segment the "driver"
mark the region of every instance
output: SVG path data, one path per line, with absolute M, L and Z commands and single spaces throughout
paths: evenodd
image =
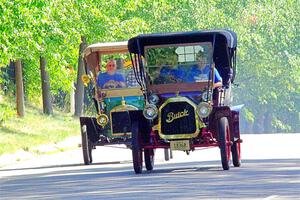
M 197 55 L 197 65 L 192 67 L 191 72 L 188 74 L 186 82 L 198 82 L 202 80 L 208 80 L 210 75 L 211 68 L 210 67 L 207 63 L 207 57 L 203 52 L 199 52 Z M 214 88 L 221 87 L 222 85 L 222 78 L 216 68 L 214 68 Z
M 106 72 L 102 73 L 99 74 L 97 80 L 97 85 L 102 88 L 104 89 L 115 88 L 121 88 L 126 87 L 125 80 L 125 79 L 122 74 L 121 74 L 117 72 L 117 68 L 116 61 L 113 59 L 111 59 L 107 62 L 106 67 Z

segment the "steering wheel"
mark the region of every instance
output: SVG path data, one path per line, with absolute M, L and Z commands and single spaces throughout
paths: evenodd
M 111 80 L 107 82 L 103 85 L 104 90 L 105 89 L 112 89 L 117 88 L 118 84 L 116 81 L 112 80 Z

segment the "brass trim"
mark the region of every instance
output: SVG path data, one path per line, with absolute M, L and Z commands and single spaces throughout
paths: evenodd
M 83 74 L 81 77 L 81 79 L 85 87 L 87 87 L 90 82 L 90 79 L 88 75 L 87 74 Z
M 157 131 L 158 129 L 158 124 L 157 124 L 153 126 L 152 129 L 153 131 Z
M 205 118 L 209 116 L 211 114 L 212 110 L 213 109 L 211 104 L 207 102 L 201 102 L 197 105 L 197 109 L 196 112 L 200 119 L 201 118 Z M 199 116 L 201 115 L 200 112 L 200 107 L 203 106 L 207 107 L 208 111 L 209 110 L 208 114 L 204 116 Z
M 96 118 L 97 123 L 102 127 L 105 127 L 109 121 L 108 116 L 106 114 L 102 113 L 103 114 L 99 114 Z M 100 122 L 100 118 L 103 117 L 105 118 L 105 122 L 103 123 Z
M 103 97 L 104 98 L 122 97 L 133 96 L 142 96 L 143 94 L 140 88 L 122 88 L 120 89 L 102 89 L 98 91 L 98 95 Z
M 131 136 L 131 132 L 121 133 L 113 133 L 112 131 L 112 136 Z
M 130 111 L 128 110 L 138 110 L 138 108 L 132 105 L 124 104 L 126 105 L 120 105 L 116 106 L 112 109 L 111 109 L 110 113 L 113 112 Z
M 200 132 L 199 123 L 199 119 L 197 113 L 196 114 L 197 105 L 187 98 L 185 97 L 179 96 L 177 97 L 169 98 L 160 106 L 158 116 L 158 130 L 159 136 L 163 139 L 188 139 L 197 137 Z M 166 135 L 162 133 L 161 128 L 161 111 L 169 102 L 186 102 L 190 104 L 194 109 L 194 113 L 196 118 L 195 120 L 196 126 L 196 130 L 195 132 L 190 134 L 186 133 L 187 134 L 181 133 L 183 134 L 170 135 Z

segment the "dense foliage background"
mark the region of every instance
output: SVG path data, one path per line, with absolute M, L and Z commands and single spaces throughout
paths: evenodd
M 54 0 L 50 1 L 30 0 L 1 0 L 0 5 L 0 79 L 2 93 L 9 94 L 14 94 L 13 68 L 9 62 L 22 58 L 26 100 L 39 105 L 41 100 L 41 93 L 39 63 L 39 56 L 47 58 L 47 67 L 50 77 L 52 94 L 58 98 L 67 98 L 73 83 L 76 79 L 76 71 L 78 60 L 78 50 L 82 35 L 86 37 L 88 44 L 98 42 L 126 40 L 131 37 L 141 33 L 152 33 L 227 28 L 235 31 L 238 35 L 238 72 L 236 82 L 240 85 L 235 88 L 235 104 L 244 104 L 245 106 L 242 112 L 242 132 L 300 132 L 300 24 L 300 5 L 298 0 L 275 0 L 247 1 L 233 0 L 229 1 L 219 0 L 103 0 L 96 1 L 72 0 Z

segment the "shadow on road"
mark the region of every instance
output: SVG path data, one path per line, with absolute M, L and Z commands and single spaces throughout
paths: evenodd
M 54 165 L 44 166 L 32 167 L 16 168 L 10 168 L 0 169 L 0 173 L 2 171 L 15 171 L 26 170 L 41 169 L 56 168 L 73 167 L 83 166 L 87 166 L 87 165 L 80 163 L 82 164 L 68 164 Z M 89 164 L 92 165 L 105 165 L 116 164 L 129 163 L 132 161 L 115 161 L 111 162 L 102 162 Z
M 134 174 L 131 163 L 97 163 L 89 166 L 81 165 L 73 165 L 51 166 L 39 168 L 30 168 L 24 169 L 24 174 L 17 175 L 17 174 L 1 178 L 0 185 L 0 196 L 10 199 L 31 199 L 35 198 L 44 199 L 148 199 L 190 199 L 201 198 L 212 199 L 209 197 L 220 198 L 230 198 L 235 197 L 253 199 L 260 199 L 269 197 L 274 195 L 280 199 L 291 199 L 300 197 L 299 189 L 300 187 L 300 159 L 271 159 L 267 160 L 243 160 L 242 166 L 238 168 L 231 167 L 231 169 L 227 171 L 222 170 L 220 161 L 189 162 L 183 163 L 164 163 L 156 165 L 152 172 L 146 172 L 138 175 Z M 1 170 L 1 173 L 13 172 Z

